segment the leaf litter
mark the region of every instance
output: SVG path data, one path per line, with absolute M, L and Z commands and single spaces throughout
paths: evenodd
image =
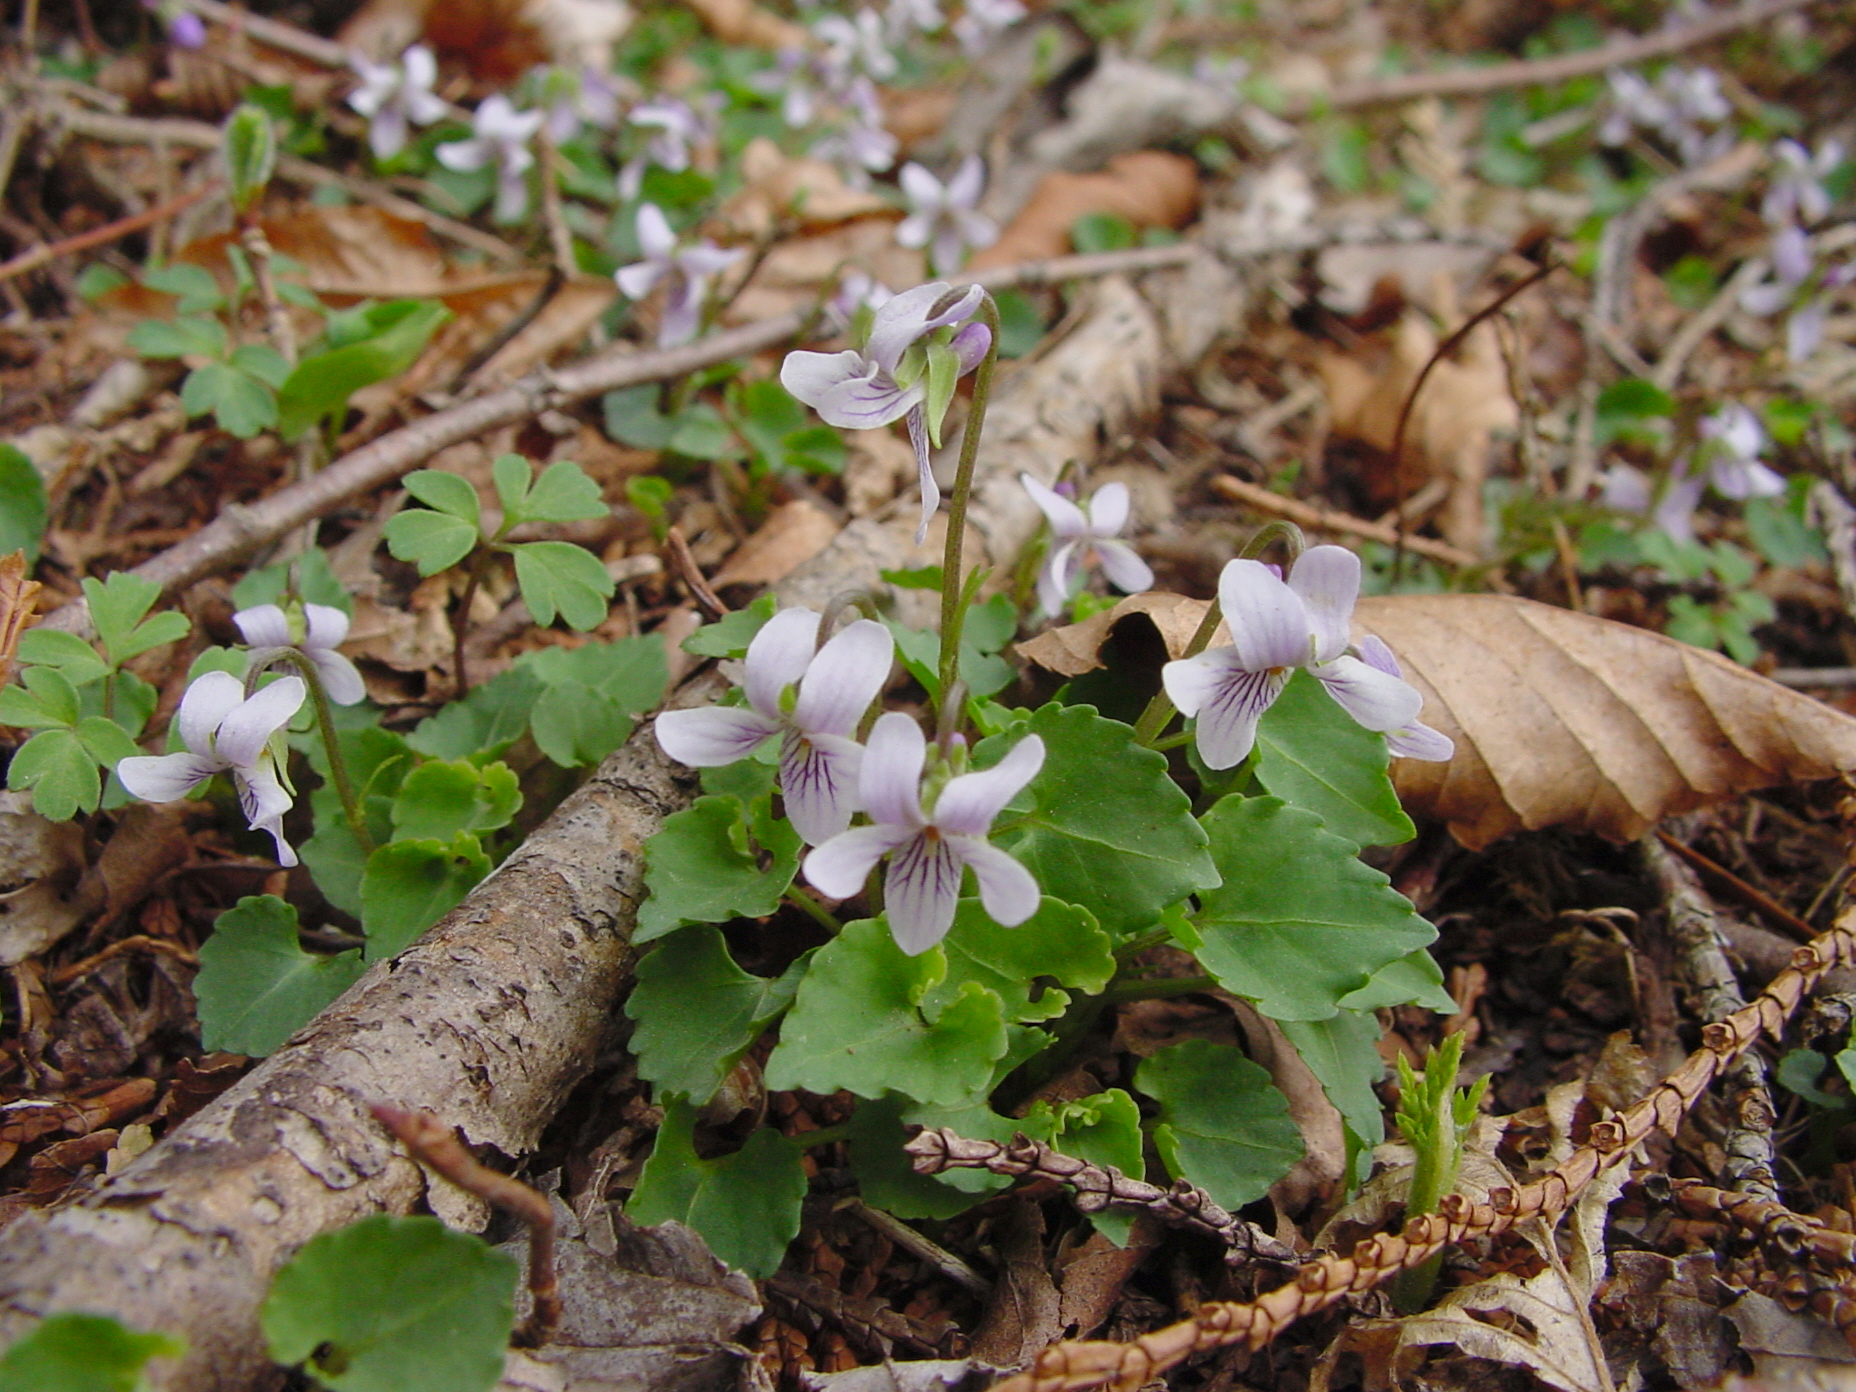
M 1718 599 L 1719 576 L 1672 586 L 1626 567 L 1572 578 L 1579 613 L 1510 595 L 1390 595 L 1361 604 L 1361 624 L 1388 641 L 1426 697 L 1425 720 L 1457 741 L 1459 758 L 1441 767 L 1399 761 L 1393 779 L 1413 816 L 1445 824 L 1475 861 L 1432 840 L 1393 865 L 1399 884 L 1447 927 L 1439 953 L 1456 984 L 1476 965 L 1496 981 L 1469 1022 L 1523 1080 L 1591 1068 L 1603 1030 L 1648 1009 L 1635 955 L 1569 913 L 1655 914 L 1618 853 L 1574 835 L 1629 842 L 1672 815 L 1701 811 L 1686 834 L 1718 863 L 1819 926 L 1848 839 L 1833 796 L 1797 789 L 1856 763 L 1851 717 L 1719 656 L 1594 614 L 1655 623 L 1674 599 Z M 8 965 L 17 1009 L 4 1040 L 7 1212 L 82 1191 L 143 1143 L 132 1132 L 169 1129 L 237 1073 L 237 1062 L 198 1055 L 186 985 L 204 922 L 275 875 L 207 824 L 137 842 L 125 817 L 104 850 L 135 846 L 161 873 L 115 877 L 101 910 L 81 884 L 106 872 L 93 847 L 63 847 L 0 886 L 32 921 Z M 1163 1277 L 1157 1261 L 1109 1257 L 1061 1199 L 1035 1191 L 997 1200 L 939 1235 L 994 1273 L 986 1302 L 937 1274 L 933 1262 L 838 1214 L 808 1224 L 788 1285 L 753 1326 L 766 1363 L 791 1385 L 896 1352 L 933 1352 L 956 1321 L 1003 1367 L 1032 1358 L 1053 1338 L 1133 1337 L 1243 1283 L 1177 1248 Z M 1485 555 L 1487 472 L 1509 438 L 1570 437 L 1578 422 L 1516 395 L 1514 365 L 1493 324 L 1435 370 L 1414 411 L 1406 479 L 1385 467 L 1396 414 L 1455 311 L 1406 309 L 1410 286 L 1350 310 L 1391 316 L 1317 343 L 1277 305 L 1228 330 L 1216 348 L 1258 411 L 1287 398 L 1285 364 L 1321 385 L 1315 409 L 1279 420 L 1278 457 L 1243 461 L 1259 481 L 1303 470 L 1297 491 L 1345 511 L 1396 507 L 1432 478 L 1446 540 Z M 423 394 L 454 390 L 463 367 L 500 379 L 572 353 L 614 298 L 605 276 L 552 284 L 545 266 L 492 272 L 440 249 L 428 224 L 354 206 L 294 210 L 265 224 L 311 288 L 337 299 L 435 295 L 457 316 L 410 372 L 366 399 L 356 445 Z M 1630 1200 L 1597 1185 L 1574 1207 L 1564 1259 L 1548 1237 L 1530 1236 L 1540 1270 L 1464 1277 L 1427 1316 L 1356 1327 L 1368 1353 L 1362 1386 L 1416 1373 L 1447 1387 L 1478 1379 L 1476 1359 L 1526 1369 L 1554 1388 L 1613 1386 L 1597 1341 L 1629 1327 L 1656 1329 L 1655 1313 L 1593 1324 L 1622 1278 L 1606 1275 L 1605 1216 Z M 156 398 L 141 398 L 114 440 L 85 439 L 44 471 L 63 478 L 41 578 L 61 598 L 93 564 L 124 565 L 172 544 L 213 513 L 271 484 L 261 450 L 177 432 Z M 1138 612 L 1174 657 L 1197 623 L 1208 574 L 1234 548 L 1232 522 L 1201 485 L 1236 442 L 1237 410 L 1170 382 L 1170 417 L 1125 464 L 1174 496 L 1179 512 L 1150 537 L 1162 590 L 1019 645 L 1020 655 L 1068 678 L 1105 664 L 1118 680 L 1152 685 L 1156 643 L 1122 620 Z M 895 256 L 881 199 L 750 150 L 736 235 L 776 241 L 731 314 L 746 322 L 810 303 L 837 264 Z M 1232 189 L 1215 167 L 1149 148 L 1104 155 L 1105 168 L 1044 174 L 989 261 L 1000 266 L 1070 251 L 1078 217 L 1120 217 L 1134 230 L 1180 228 L 1202 196 L 1215 214 Z M 750 516 L 697 471 L 680 487 L 676 511 L 719 584 L 774 585 L 836 536 L 835 498 L 801 488 Z M 429 31 L 482 82 L 525 52 L 597 56 L 623 23 L 622 5 L 461 8 Z M 548 1153 L 563 1164 L 562 1193 L 597 1207 L 626 1186 L 652 1115 L 618 1070 L 562 1115 Z M 354 633 L 373 684 L 410 712 L 443 688 L 448 652 L 435 622 L 419 642 L 405 625 L 439 615 L 444 597 L 374 574 L 376 629 Z M 99 360 L 95 314 L 147 317 L 152 303 L 121 294 L 32 334 L 7 328 L 6 399 L 70 402 Z M 1731 1366 L 1769 1372 L 1805 1323 L 1776 1301 L 1745 1295 L 1711 1356 L 1679 1353 L 1669 1335 L 1646 1360 L 1654 1376 L 1688 1387 Z M 1800 666 L 1830 666 L 1848 644 L 1848 615 L 1792 599 L 1761 634 L 1771 654 Z M 215 116 L 232 94 L 175 54 L 167 78 L 133 90 L 168 110 Z M 662 570 L 635 587 L 605 637 L 676 623 L 689 602 Z M 1285 1343 L 1278 1370 L 1240 1359 L 1193 1368 L 1182 1385 L 1287 1385 L 1321 1350 Z M 748 4 L 696 9 L 725 40 L 776 49 L 794 33 L 784 17 Z M 1166 1044 L 1229 1027 L 1227 1005 L 1193 997 L 1143 1017 Z M 1292 93 L 1310 78 L 1293 20 L 1260 27 L 1267 77 Z M 119 170 L 151 192 L 170 172 L 133 148 L 120 160 L 93 144 L 71 159 L 97 185 Z M 652 524 L 616 490 L 607 562 L 657 556 Z M 186 438 L 190 472 L 124 495 L 121 467 Z M 1719 1117 L 1660 1141 L 1700 1173 L 1714 1173 Z M 694 1335 L 719 1346 L 750 1317 L 740 1277 L 692 1281 L 741 1302 Z M 1742 374 L 1756 331 L 1742 323 L 1702 366 L 1711 382 Z M 829 1097 L 773 1099 L 790 1131 L 837 1123 Z M 1643 247 L 1645 268 L 1708 239 L 1699 216 L 1677 210 L 1671 248 Z M 1387 1047 L 1411 1051 L 1434 1036 L 1434 1024 L 1408 1012 L 1387 1020 Z M 175 256 L 231 282 L 223 237 L 197 239 Z M 1089 1297 L 1070 1294 L 1078 1251 L 1098 1253 L 1113 1274 Z M 1318 153 L 1343 214 L 1349 132 Z M 552 452 L 562 423 L 539 415 L 505 440 Z M 189 602 L 223 631 L 232 603 L 209 581 Z M 485 363 L 478 352 L 541 299 L 542 313 Z M 1687 1305 L 1716 1312 L 1720 1290 L 1670 1276 Z M 375 4 L 346 33 L 419 20 Z M 1503 582 L 1557 600 L 1551 566 Z M 1268 1216 L 1286 1233 L 1311 1213 L 1279 1194 Z M 1106 1054 L 1069 1082 L 1085 1093 L 1116 1074 Z M 1761 574 L 1821 576 L 1823 561 L 1803 553 Z M 1197 43 L 1228 21 L 1180 17 L 1178 38 Z M 1278 285 L 1314 273 L 1285 251 L 1269 267 Z M 1378 37 L 1416 21 L 1391 10 L 1360 22 Z M 1516 203 L 1494 198 L 1490 225 L 1518 235 Z M 1049 322 L 1065 296 L 1036 286 L 1027 297 Z M 883 279 L 921 280 L 919 260 L 890 260 Z M 510 1386 L 555 1386 L 532 1368 L 511 1364 Z M 1334 66 L 1371 45 L 1343 30 Z M 145 668 L 177 698 L 175 663 Z M 1448 150 L 1431 150 L 1422 169 L 1449 173 Z M 491 20 L 514 27 L 508 43 L 484 40 Z M 488 596 L 492 615 L 513 608 L 508 592 Z M 610 1268 L 587 1266 L 579 1281 L 611 1280 Z M 143 943 L 87 968 L 102 948 Z M 1445 192 L 1478 191 L 1458 170 Z M 9 433 L 33 419 L 9 405 Z

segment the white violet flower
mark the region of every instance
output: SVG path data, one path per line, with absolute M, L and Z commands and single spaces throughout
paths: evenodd
M 967 251 L 987 246 L 997 239 L 998 230 L 992 220 L 975 211 L 985 185 L 984 163 L 978 155 L 968 156 L 945 185 L 924 167 L 913 162 L 904 165 L 900 174 L 901 187 L 912 211 L 896 228 L 896 241 L 906 248 L 928 247 L 931 270 L 937 275 L 948 274 L 958 267 Z
M 923 806 L 921 780 L 926 754 L 926 740 L 913 718 L 892 711 L 875 722 L 865 753 L 861 779 L 862 801 L 874 824 L 850 829 L 811 851 L 803 862 L 806 878 L 823 893 L 838 900 L 856 895 L 879 860 L 889 857 L 884 893 L 885 911 L 894 940 L 906 954 L 919 954 L 941 940 L 954 922 L 964 869 L 972 868 L 986 912 L 1001 926 L 1015 927 L 1036 912 L 1041 898 L 1036 880 L 1022 864 L 985 840 L 996 817 L 1042 768 L 1046 752 L 1039 736 L 1026 736 L 993 768 L 950 778 L 928 809 Z
M 256 650 L 286 648 L 297 648 L 313 664 L 327 699 L 339 705 L 352 705 L 365 698 L 365 685 L 355 665 L 337 650 L 347 635 L 351 620 L 342 610 L 329 606 L 304 603 L 300 630 L 283 608 L 271 603 L 237 612 L 233 619 L 248 646 Z M 262 651 L 254 653 L 254 661 L 262 660 Z
M 1831 199 L 1823 183 L 1843 161 L 1843 145 L 1834 139 L 1821 142 L 1814 156 L 1796 140 L 1780 139 L 1771 150 L 1777 169 L 1770 179 L 1761 207 L 1762 218 L 1770 225 L 1781 226 L 1794 220 L 1809 223 L 1823 219 L 1831 208 Z
M 1029 10 L 1018 0 L 967 0 L 962 15 L 954 22 L 953 31 L 963 50 L 971 56 L 988 47 L 997 35 L 1026 16 Z
M 1388 750 L 1392 756 L 1444 763 L 1453 757 L 1455 745 L 1451 737 L 1414 720 L 1408 725 L 1385 732 Z M 1386 675 L 1403 680 L 1401 667 L 1388 645 L 1375 635 L 1367 634 L 1360 639 L 1357 650 L 1362 661 Z
M 821 616 L 812 610 L 792 607 L 777 614 L 756 634 L 747 651 L 743 684 L 749 706 L 665 711 L 657 717 L 654 733 L 668 755 L 693 767 L 718 767 L 745 758 L 769 738 L 782 735 L 779 779 L 787 816 L 806 844 L 817 845 L 845 831 L 859 806 L 859 778 L 865 751 L 854 740 L 863 716 L 888 679 L 893 657 L 893 640 L 883 624 L 860 618 L 835 634 L 820 648 L 816 643 Z
M 826 47 L 822 61 L 835 86 L 847 80 L 853 74 L 860 74 L 877 81 L 884 81 L 896 75 L 898 65 L 885 40 L 881 16 L 872 8 L 860 8 L 854 18 L 834 13 L 824 15 L 813 23 L 812 33 Z
M 1348 654 L 1351 615 L 1358 596 L 1361 568 L 1356 555 L 1336 545 L 1310 547 L 1294 564 L 1286 583 L 1275 568 L 1254 560 L 1236 559 L 1224 566 L 1219 585 L 1220 606 L 1232 645 L 1166 664 L 1162 672 L 1165 691 L 1182 714 L 1197 717 L 1195 740 L 1200 757 L 1210 769 L 1226 769 L 1239 764 L 1253 749 L 1258 722 L 1297 668 L 1309 670 L 1353 719 L 1369 730 L 1384 732 L 1409 729 L 1422 709 L 1422 696 L 1406 682 Z
M 613 275 L 620 290 L 632 300 L 642 300 L 662 281 L 669 281 L 658 332 L 658 346 L 665 349 L 693 341 L 701 326 L 701 313 L 711 277 L 733 265 L 742 255 L 741 249 L 723 249 L 706 240 L 681 248 L 663 212 L 654 204 L 641 204 L 636 219 L 637 236 L 645 259 L 618 269 Z
M 827 424 L 854 429 L 876 428 L 905 417 L 917 457 L 923 504 L 916 542 L 923 540 L 940 496 L 929 458 L 929 441 L 939 442 L 939 431 L 958 377 L 978 367 L 992 344 L 988 326 L 970 321 L 984 299 L 984 290 L 973 285 L 937 314 L 934 307 L 951 294 L 947 283 L 933 282 L 895 295 L 875 310 L 864 348 L 833 353 L 789 352 L 781 368 L 781 383 L 795 398 L 814 409 Z
M 1742 404 L 1730 403 L 1700 423 L 1699 432 L 1704 442 L 1697 453 L 1709 464 L 1709 480 L 1720 494 L 1734 500 L 1775 496 L 1785 491 L 1784 478 L 1763 464 L 1760 457 L 1766 443 L 1765 432 L 1754 412 Z
M 627 116 L 627 123 L 654 131 L 643 150 L 621 168 L 617 180 L 617 190 L 622 200 L 629 202 L 639 197 L 646 168 L 652 164 L 675 174 L 687 170 L 692 162 L 692 148 L 711 138 L 710 126 L 693 106 L 677 98 L 659 97 L 635 106 Z
M 297 855 L 283 837 L 281 820 L 292 804 L 292 795 L 279 777 L 279 755 L 272 740 L 303 705 L 308 687 L 301 677 L 286 676 L 247 697 L 242 682 L 228 673 L 214 670 L 195 680 L 183 697 L 175 721 L 187 751 L 159 756 L 134 756 L 120 760 L 115 771 L 129 793 L 149 802 L 169 802 L 183 797 L 218 772 L 231 774 L 241 806 L 251 828 L 268 832 L 274 838 L 279 864 L 288 867 L 298 864 Z
M 1039 599 L 1045 615 L 1057 615 L 1066 605 L 1079 570 L 1097 562 L 1110 582 L 1126 593 L 1136 593 L 1153 588 L 1153 571 L 1127 543 L 1116 539 L 1129 518 L 1130 495 L 1125 483 L 1111 481 L 1098 489 L 1086 504 L 1077 504 L 1023 472 L 1019 480 L 1050 523 L 1054 540 L 1058 543 L 1038 578 Z
M 497 193 L 494 215 L 499 222 L 511 222 L 521 218 L 528 208 L 527 171 L 534 165 L 534 155 L 528 146 L 548 115 L 544 110 L 517 111 L 505 95 L 497 92 L 484 100 L 473 115 L 473 138 L 436 147 L 435 156 L 448 168 L 462 172 L 474 171 L 494 162 L 497 173 Z
M 369 120 L 369 145 L 377 159 L 387 160 L 405 147 L 411 125 L 428 125 L 443 118 L 449 110 L 448 104 L 433 91 L 438 69 L 432 51 L 421 44 L 408 47 L 398 63 L 378 64 L 354 54 L 349 61 L 361 79 L 361 86 L 347 98 L 351 108 Z

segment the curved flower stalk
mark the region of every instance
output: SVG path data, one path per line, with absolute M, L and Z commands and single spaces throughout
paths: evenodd
M 824 894 L 840 900 L 858 894 L 874 865 L 888 856 L 884 906 L 893 937 L 905 954 L 916 955 L 939 942 L 953 925 L 964 869 L 972 868 L 986 912 L 1003 927 L 1015 927 L 1036 912 L 1041 896 L 1036 880 L 1016 859 L 986 841 L 994 819 L 1042 767 L 1046 751 L 1039 736 L 1027 736 L 993 768 L 952 778 L 925 809 L 920 788 L 927 743 L 913 718 L 893 711 L 875 722 L 865 753 L 861 779 L 862 800 L 874 824 L 846 831 L 814 849 L 803 862 L 806 879 Z
M 354 54 L 349 61 L 361 79 L 361 86 L 347 98 L 351 108 L 369 120 L 369 145 L 377 159 L 387 160 L 405 147 L 411 125 L 427 125 L 444 118 L 450 107 L 433 90 L 438 68 L 432 51 L 421 44 L 407 48 L 398 63 L 378 64 Z
M 635 226 L 644 260 L 619 268 L 613 275 L 620 290 L 632 300 L 642 300 L 663 280 L 669 283 L 658 331 L 659 348 L 677 347 L 694 339 L 701 328 L 701 313 L 711 277 L 733 265 L 743 254 L 740 249 L 723 249 L 706 240 L 681 248 L 663 212 L 654 203 L 640 205 Z
M 941 423 L 952 398 L 956 380 L 982 363 L 991 346 L 991 330 L 973 321 L 986 293 L 974 285 L 937 313 L 934 308 L 951 294 L 947 283 L 934 282 L 894 295 L 875 310 L 864 348 L 833 353 L 797 351 L 788 354 L 781 368 L 781 384 L 829 424 L 852 429 L 876 428 L 906 416 L 917 458 L 923 505 L 916 540 L 923 540 L 940 497 L 929 459 L 929 440 L 938 445 Z
M 1357 556 L 1343 548 L 1326 544 L 1308 549 L 1295 563 L 1286 583 L 1275 568 L 1246 558 L 1230 561 L 1220 575 L 1220 609 L 1232 639 L 1232 645 L 1166 664 L 1162 673 L 1166 694 L 1183 714 L 1197 717 L 1195 737 L 1199 755 L 1210 769 L 1227 769 L 1239 764 L 1254 748 L 1258 720 L 1280 694 L 1295 668 L 1306 668 L 1361 726 L 1381 733 L 1411 728 L 1422 707 L 1422 696 L 1405 681 L 1348 654 L 1351 617 L 1358 595 L 1361 570 Z
M 253 653 L 253 664 L 262 667 L 280 648 L 297 650 L 312 664 L 326 697 L 337 705 L 351 705 L 363 700 L 366 693 L 362 678 L 352 662 L 338 651 L 350 627 L 349 616 L 338 608 L 304 603 L 301 618 L 295 622 L 280 606 L 268 604 L 237 612 L 233 619 Z
M 1437 762 L 1449 761 L 1454 755 L 1454 742 L 1447 735 L 1416 721 L 1405 726 L 1384 732 L 1388 750 L 1392 756 Z M 1403 680 L 1401 667 L 1388 645 L 1374 634 L 1362 635 L 1357 645 L 1358 656 L 1369 666 L 1391 677 Z
M 1137 593 L 1153 587 L 1153 571 L 1126 542 L 1116 539 L 1129 517 L 1130 497 L 1125 483 L 1111 482 L 1097 489 L 1087 503 L 1079 505 L 1026 474 L 1019 475 L 1022 484 L 1049 521 L 1054 538 L 1060 543 L 1039 575 L 1038 588 L 1041 607 L 1047 616 L 1059 614 L 1068 602 L 1073 583 L 1080 569 L 1097 562 L 1110 582 L 1126 593 Z
M 887 680 L 893 657 L 893 640 L 885 626 L 870 620 L 855 620 L 819 648 L 816 643 L 821 616 L 809 608 L 784 609 L 760 629 L 747 650 L 744 685 L 749 707 L 717 707 L 663 712 L 654 726 L 660 746 L 673 758 L 695 767 L 717 767 L 745 758 L 772 736 L 783 735 L 779 778 L 787 816 L 807 845 L 817 845 L 845 831 L 860 804 L 859 779 L 865 752 L 854 740 L 859 723 Z
M 497 192 L 494 215 L 499 222 L 514 222 L 523 216 L 528 206 L 527 172 L 536 161 L 529 145 L 548 115 L 543 109 L 518 111 L 504 94 L 496 93 L 485 99 L 472 116 L 473 136 L 469 139 L 437 146 L 436 157 L 448 168 L 462 172 L 476 171 L 494 162 L 497 174 Z
M 283 837 L 281 821 L 294 799 L 280 776 L 280 761 L 272 740 L 298 711 L 309 693 L 301 677 L 286 676 L 247 697 L 242 682 L 226 672 L 202 674 L 188 689 L 177 712 L 176 723 L 187 751 L 159 756 L 135 756 L 120 760 L 115 771 L 130 794 L 151 802 L 168 802 L 185 796 L 218 772 L 231 774 L 242 809 L 251 828 L 268 832 L 274 838 L 279 864 L 288 867 L 298 864 L 296 853 Z
M 968 251 L 990 245 L 999 236 L 995 222 L 976 211 L 985 183 L 985 166 L 979 155 L 969 156 L 944 184 L 923 166 L 913 162 L 903 165 L 899 179 L 911 213 L 896 227 L 896 241 L 905 248 L 929 248 L 930 269 L 937 275 L 949 274 L 959 267 Z

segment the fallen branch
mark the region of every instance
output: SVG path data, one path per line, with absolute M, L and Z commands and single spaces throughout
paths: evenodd
M 1213 489 L 1229 499 L 1270 516 L 1282 518 L 1304 528 L 1359 537 L 1389 545 L 1397 545 L 1402 534 L 1405 549 L 1459 569 L 1484 565 L 1483 559 L 1448 543 L 1405 533 L 1389 525 L 1290 498 L 1229 475 L 1215 475 L 1211 481 Z
M 1104 1387 L 1133 1392 L 1192 1355 L 1239 1345 L 1258 1350 L 1300 1319 L 1383 1284 L 1450 1247 L 1472 1239 L 1498 1234 L 1535 1219 L 1552 1223 L 1600 1174 L 1624 1159 L 1655 1130 L 1673 1135 L 1687 1111 L 1727 1066 L 1763 1037 L 1774 1037 L 1810 989 L 1832 968 L 1856 961 L 1856 910 L 1850 910 L 1828 931 L 1794 953 L 1793 964 L 1744 1009 L 1704 1028 L 1702 1047 L 1640 1101 L 1616 1117 L 1593 1125 L 1588 1143 L 1540 1179 L 1516 1188 L 1491 1190 L 1486 1203 L 1448 1194 L 1437 1211 L 1409 1222 L 1400 1234 L 1381 1233 L 1362 1241 L 1345 1254 L 1329 1253 L 1303 1267 L 1294 1280 L 1249 1303 L 1221 1302 L 1204 1306 L 1194 1317 L 1128 1342 L 1076 1341 L 1047 1347 L 1027 1370 L 998 1384 L 993 1392 L 1079 1392 Z M 1811 1292 L 1829 1307 L 1839 1296 Z

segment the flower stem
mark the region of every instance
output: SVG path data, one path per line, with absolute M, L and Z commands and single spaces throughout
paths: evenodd
M 1135 725 L 1135 741 L 1142 746 L 1153 747 L 1169 723 L 1176 709 L 1163 686 L 1155 694 Z M 1201 622 L 1181 656 L 1181 660 L 1197 655 L 1207 647 L 1222 618 L 1219 602 L 1215 598 L 1209 605 Z
M 973 396 L 963 436 L 955 480 L 950 495 L 943 567 L 939 679 L 943 705 L 953 691 L 959 675 L 960 642 L 966 608 L 971 599 L 961 572 L 966 517 L 977 455 L 999 349 L 1000 323 L 998 307 L 989 293 L 981 299 L 976 317 L 987 325 L 991 340 L 986 354 L 975 371 Z
M 783 897 L 786 902 L 811 917 L 835 937 L 842 931 L 842 926 L 835 917 L 807 893 L 795 886 L 789 886 Z
M 328 761 L 332 781 L 342 804 L 346 821 L 364 855 L 371 854 L 375 846 L 342 753 L 332 717 L 332 709 L 314 664 L 305 654 L 294 648 L 273 649 L 254 663 L 246 679 L 246 694 L 251 694 L 257 679 L 267 668 L 283 663 L 290 665 L 305 682 L 316 714 L 319 732 Z

